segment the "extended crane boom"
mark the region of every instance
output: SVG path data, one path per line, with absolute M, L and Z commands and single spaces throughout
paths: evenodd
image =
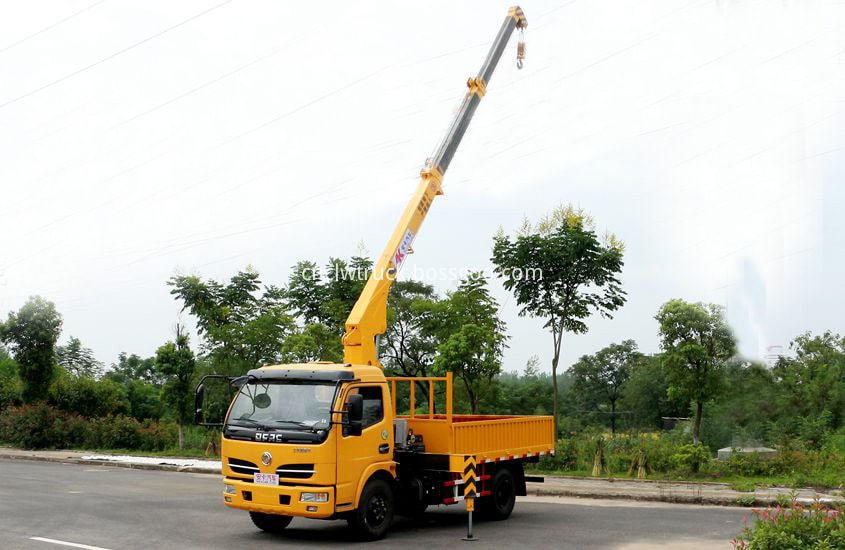
M 343 338 L 345 363 L 381 366 L 378 360 L 376 339 L 387 330 L 387 298 L 390 287 L 407 255 L 412 252 L 411 246 L 420 226 L 436 196 L 442 194 L 441 182 L 480 101 L 513 31 L 527 27 L 527 21 L 521 8 L 514 6 L 509 11 L 478 74 L 467 81 L 468 91 L 456 116 L 433 158 L 429 159 L 421 172 L 421 180 L 392 234 L 383 253 L 377 262 L 361 294 L 346 321 L 346 332 Z M 517 63 L 520 68 L 524 54 L 524 45 L 521 41 L 518 48 Z

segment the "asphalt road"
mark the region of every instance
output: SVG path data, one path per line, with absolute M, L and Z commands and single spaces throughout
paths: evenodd
M 351 545 L 345 522 L 294 519 L 284 536 L 269 535 L 254 529 L 246 513 L 228 509 L 220 502 L 220 478 L 214 475 L 151 471 L 29 461 L 0 460 L 0 549 L 102 548 L 109 549 L 229 548 L 340 547 Z M 749 515 L 748 509 L 651 503 L 527 497 L 519 501 L 511 518 L 503 522 L 477 522 L 475 532 L 481 542 L 470 543 L 459 540 L 465 534 L 466 516 L 461 505 L 431 509 L 419 523 L 399 518 L 386 539 L 371 544 L 376 547 L 397 548 L 423 544 L 431 548 L 470 546 L 482 548 L 615 548 L 633 550 L 648 548 L 731 548 L 729 541 L 741 530 L 743 518 Z M 67 546 L 37 538 L 74 544 Z

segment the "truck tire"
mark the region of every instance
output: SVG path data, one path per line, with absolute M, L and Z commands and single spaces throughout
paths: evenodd
M 479 500 L 479 510 L 483 519 L 497 521 L 505 520 L 510 516 L 515 504 L 516 490 L 515 478 L 512 472 L 507 468 L 501 468 L 493 476 L 491 482 L 491 494 Z
M 288 516 L 271 514 L 267 514 L 255 512 L 249 512 L 251 519 L 255 526 L 264 531 L 269 533 L 278 534 L 282 533 L 287 526 L 291 523 L 292 517 Z
M 357 534 L 360 539 L 371 541 L 383 538 L 391 524 L 394 516 L 395 500 L 392 486 L 382 479 L 372 479 L 365 485 L 357 508 L 348 519 L 349 526 Z

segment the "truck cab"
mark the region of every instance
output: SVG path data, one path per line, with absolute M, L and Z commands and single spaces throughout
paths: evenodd
M 396 465 L 393 459 L 392 411 L 387 406 L 387 381 L 379 368 L 370 366 L 349 367 L 327 364 L 307 364 L 255 369 L 238 382 L 239 387 L 223 425 L 221 450 L 224 479 L 224 503 L 229 506 L 260 513 L 319 518 L 329 518 L 355 509 L 365 482 L 375 474 L 389 481 L 395 478 Z

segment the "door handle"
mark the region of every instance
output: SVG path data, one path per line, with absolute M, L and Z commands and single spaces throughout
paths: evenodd
M 388 443 L 384 443 L 379 445 L 378 450 L 380 454 L 386 454 L 389 452 L 390 446 Z

